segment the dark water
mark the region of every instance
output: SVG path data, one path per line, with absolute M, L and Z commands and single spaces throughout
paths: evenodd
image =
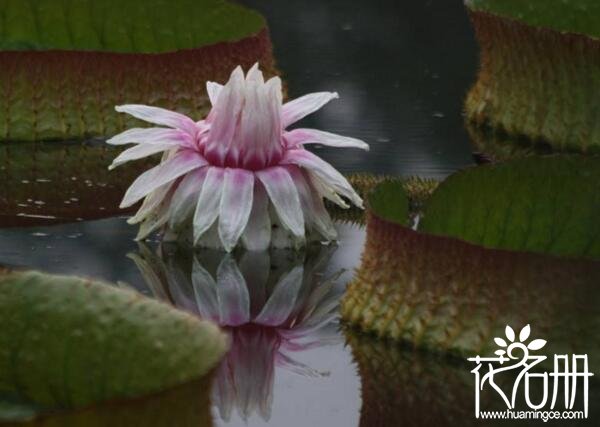
M 240 426 L 357 426 L 364 409 L 376 405 L 377 395 L 361 396 L 361 380 L 351 351 L 334 317 L 337 302 L 359 262 L 365 231 L 358 226 L 339 224 L 340 245 L 298 257 L 281 251 L 256 259 L 209 254 L 193 256 L 151 241 L 144 247 L 134 242 L 135 228 L 126 224 L 124 215 L 106 219 L 72 221 L 57 225 L 0 229 L 0 265 L 30 267 L 52 272 L 84 275 L 133 287 L 145 294 L 164 299 L 192 312 L 218 317 L 220 306 L 203 307 L 203 301 L 218 301 L 217 294 L 201 297 L 216 279 L 220 268 L 242 278 L 236 284 L 248 296 L 250 317 L 255 321 L 286 279 L 295 286 L 289 308 L 296 323 L 269 325 L 256 321 L 251 325 L 226 327 L 235 342 L 229 371 L 220 370 L 215 388 L 214 414 L 217 425 Z M 262 11 L 269 23 L 277 61 L 292 98 L 311 91 L 336 90 L 342 97 L 301 124 L 360 138 L 371 144 L 371 152 L 319 149 L 319 154 L 344 172 L 366 171 L 380 174 L 411 175 L 441 178 L 472 163 L 470 142 L 463 126 L 462 100 L 476 73 L 477 49 L 462 1 L 391 1 L 354 2 L 335 0 L 321 2 L 258 0 L 241 2 Z M 406 425 L 452 425 L 455 407 L 444 407 L 456 389 L 470 391 L 461 404 L 469 417 L 472 404 L 470 390 L 461 382 L 465 372 L 415 355 L 382 360 L 403 371 L 407 391 L 399 405 L 406 405 Z M 41 186 L 52 184 L 41 176 L 42 181 L 30 183 L 39 189 L 39 199 L 22 202 L 38 206 L 37 216 L 49 213 L 43 199 L 49 195 Z M 411 405 L 410 393 L 431 394 L 430 398 Z M 76 191 L 94 191 L 101 179 L 97 177 Z M 322 310 L 304 319 L 299 313 L 320 306 Z M 327 293 L 318 293 L 323 283 L 330 283 Z M 368 346 L 369 351 L 382 351 L 379 344 Z M 430 411 L 442 414 L 436 419 L 426 417 Z M 71 204 L 80 201 L 76 194 L 67 199 Z M 363 418 L 361 425 L 372 425 Z

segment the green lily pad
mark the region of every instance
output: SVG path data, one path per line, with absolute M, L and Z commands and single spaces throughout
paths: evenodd
M 559 31 L 586 34 L 600 39 L 600 2 L 593 0 L 466 0 L 465 2 L 471 9 L 497 14 L 522 21 L 533 26 L 552 28 Z
M 497 164 L 468 169 L 453 175 L 442 184 L 428 201 L 419 230 L 435 234 L 459 238 L 485 247 L 559 255 L 600 258 L 600 157 L 552 156 L 541 158 L 528 158 Z
M 113 106 L 121 104 L 146 104 L 174 110 L 200 120 L 211 106 L 204 86 L 207 80 L 224 82 L 235 67 L 241 65 L 246 69 L 258 62 L 268 78 L 276 73 L 272 56 L 272 48 L 265 20 L 257 13 L 241 6 L 224 0 L 188 0 L 173 2 L 165 0 L 67 0 L 63 1 L 45 0 L 28 1 L 0 0 L 3 18 L 0 22 L 0 89 L 0 141 L 67 140 L 111 136 L 127 128 L 143 125 L 140 121 L 117 114 Z
M 401 183 L 391 181 L 387 181 L 377 186 L 369 196 L 369 202 L 370 208 L 383 218 L 405 224 L 408 219 L 409 204 L 407 195 Z
M 27 406 L 18 406 L 20 402 L 28 402 L 43 412 L 85 407 L 95 403 L 140 396 L 160 391 L 202 378 L 217 364 L 227 349 L 227 339 L 216 326 L 141 295 L 101 283 L 74 277 L 56 276 L 35 272 L 13 272 L 0 276 L 0 322 L 3 326 L 0 332 L 0 395 L 14 396 L 6 407 L 9 415 Z
M 62 1 L 50 0 L 23 1 L 19 0 L 1 0 L 0 4 L 4 18 L 0 23 L 0 50 L 76 50 L 133 53 L 157 53 L 196 48 L 218 42 L 235 41 L 256 33 L 265 27 L 265 22 L 261 15 L 239 5 L 222 0 L 181 0 L 176 2 L 165 0 L 69 0 Z
M 426 203 L 418 231 L 406 227 L 406 215 L 401 208 L 391 215 L 390 210 L 369 202 L 370 213 L 367 217 L 367 237 L 360 267 L 348 287 L 341 305 L 342 319 L 364 331 L 437 352 L 462 356 L 494 353 L 494 337 L 503 336 L 507 324 L 519 329 L 530 323 L 538 335 L 548 341 L 547 352 L 559 354 L 587 354 L 594 364 L 600 360 L 598 308 L 600 275 L 600 227 L 597 222 L 600 212 L 600 159 L 575 156 L 553 156 L 540 158 L 527 158 L 467 169 L 451 176 L 438 187 Z M 378 197 L 386 200 L 384 190 Z

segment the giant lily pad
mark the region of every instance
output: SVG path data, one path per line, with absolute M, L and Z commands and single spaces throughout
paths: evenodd
M 81 143 L 41 142 L 37 143 L 5 143 L 0 146 L 0 226 L 26 226 L 79 220 L 100 218 L 131 211 L 117 208 L 128 186 L 137 175 L 150 168 L 157 159 L 153 158 L 143 161 L 134 162 L 131 166 L 107 173 L 107 168 L 118 151 L 104 144 L 91 143 Z
M 553 156 L 544 158 L 527 158 L 499 164 L 467 169 L 452 176 L 443 183 L 428 201 L 420 229 L 427 232 L 460 238 L 470 242 L 493 248 L 595 258 L 600 258 L 600 158 L 590 158 L 563 156 Z
M 494 337 L 501 336 L 507 323 L 517 328 L 531 323 L 548 342 L 547 352 L 562 354 L 575 352 L 589 354 L 591 361 L 600 363 L 597 307 L 600 300 L 600 263 L 598 251 L 599 173 L 600 159 L 560 156 L 538 159 L 530 158 L 466 170 L 453 175 L 435 191 L 425 208 L 419 232 L 408 228 L 404 213 L 397 217 L 378 211 L 378 204 L 371 201 L 367 222 L 367 240 L 361 265 L 342 302 L 342 317 L 364 331 L 436 351 L 463 356 L 493 351 Z M 563 322 L 566 315 L 571 321 Z
M 3 401 L 12 402 L 12 406 L 4 405 L 4 412 L 13 413 L 19 402 L 36 413 L 84 407 L 96 403 L 154 393 L 201 378 L 214 368 L 226 351 L 227 340 L 218 327 L 138 294 L 100 283 L 73 277 L 53 276 L 35 272 L 13 272 L 0 276 L 0 322 L 3 326 L 0 332 L 0 395 Z
M 247 67 L 258 61 L 269 76 L 274 73 L 270 41 L 264 19 L 257 13 L 224 0 L 189 0 L 174 2 L 163 0 L 109 0 L 105 1 L 79 0 L 26 2 L 15 0 L 0 0 L 4 18 L 0 23 L 0 102 L 3 106 L 0 116 L 0 139 L 7 140 L 77 139 L 93 136 L 110 136 L 125 128 L 139 124 L 135 120 L 119 116 L 114 110 L 115 104 L 142 103 L 170 108 L 200 119 L 208 107 L 208 98 L 204 87 L 207 80 L 224 81 L 234 67 L 240 64 Z
M 523 135 L 534 141 L 543 141 L 557 150 L 592 152 L 600 152 L 600 131 L 597 125 L 598 120 L 597 95 L 600 91 L 600 3 L 595 0 L 566 1 L 562 0 L 465 0 L 469 11 L 481 49 L 481 65 L 477 81 L 467 97 L 465 105 L 468 120 L 480 126 L 488 126 L 515 136 Z

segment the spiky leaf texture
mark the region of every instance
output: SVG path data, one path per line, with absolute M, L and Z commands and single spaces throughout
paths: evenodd
M 597 95 L 600 91 L 600 3 L 594 0 L 569 1 L 557 0 L 466 0 L 481 50 L 480 60 L 481 64 L 477 81 L 467 96 L 465 107 L 468 119 L 478 125 L 502 130 L 513 136 L 524 135 L 530 139 L 544 141 L 557 150 L 588 152 L 600 152 L 600 129 L 597 125 L 599 118 Z
M 459 355 L 490 354 L 496 349 L 493 338 L 503 335 L 506 324 L 519 328 L 527 324 L 535 325 L 539 336 L 549 341 L 547 352 L 561 354 L 573 352 L 587 353 L 593 361 L 600 363 L 600 337 L 598 333 L 600 322 L 597 311 L 600 295 L 596 286 L 600 281 L 600 263 L 596 261 L 566 259 L 528 253 L 483 248 L 457 239 L 421 233 L 369 213 L 367 224 L 367 239 L 360 266 L 353 281 L 349 284 L 341 306 L 343 319 L 366 332 L 404 342 L 433 351 Z
M 0 64 L 0 140 L 15 140 L 81 139 L 91 136 L 110 136 L 141 123 L 114 112 L 115 105 L 140 103 L 169 108 L 200 119 L 210 107 L 204 83 L 208 80 L 224 82 L 235 65 L 247 68 L 258 61 L 268 76 L 275 74 L 269 37 L 264 19 L 256 13 L 223 0 L 188 0 L 177 2 L 162 0 L 110 0 L 99 2 L 90 0 L 36 1 L 0 0 L 4 18 L 0 24 Z
M 365 331 L 433 350 L 463 355 L 493 352 L 494 337 L 503 335 L 506 324 L 519 328 L 527 324 L 536 325 L 540 336 L 548 341 L 547 352 L 562 354 L 575 351 L 589 354 L 593 361 L 600 357 L 598 329 L 600 322 L 596 307 L 600 299 L 600 262 L 574 256 L 596 257 L 599 201 L 598 159 L 552 157 L 543 159 L 527 159 L 466 170 L 451 177 L 434 192 L 425 209 L 421 232 L 404 227 L 405 216 L 384 218 L 371 206 L 367 216 L 367 239 L 360 267 L 342 302 L 342 318 Z M 571 254 L 573 257 L 555 257 L 548 254 Z M 484 248 L 481 244 L 503 248 Z M 479 244 L 469 243 L 461 239 L 468 239 Z M 546 252 L 537 254 L 523 250 Z
M 408 199 L 408 208 L 411 213 L 420 211 L 424 203 L 433 192 L 440 182 L 430 178 L 423 178 L 416 176 L 401 178 L 383 175 L 379 175 L 365 173 L 351 174 L 346 177 L 361 198 L 367 199 L 372 191 L 380 184 L 387 182 L 394 182 L 401 183 L 405 194 L 398 194 L 400 200 Z M 365 211 L 361 209 L 352 206 L 348 209 L 343 209 L 333 203 L 326 201 L 326 206 L 333 219 L 353 223 L 364 224 L 365 220 Z
M 227 349 L 227 340 L 217 326 L 135 293 L 101 283 L 69 276 L 54 276 L 36 272 L 13 272 L 0 276 L 0 322 L 3 326 L 0 331 L 0 394 L 37 405 L 42 410 L 51 410 L 83 407 L 93 403 L 153 393 L 203 377 L 216 365 Z

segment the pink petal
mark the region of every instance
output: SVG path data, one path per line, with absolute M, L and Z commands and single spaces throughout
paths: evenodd
M 159 187 L 172 181 L 190 171 L 206 165 L 206 161 L 199 153 L 189 150 L 180 150 L 175 156 L 140 175 L 128 189 L 119 207 L 124 208 L 131 206 L 151 192 Z
M 238 268 L 235 261 L 230 255 L 226 255 L 221 262 L 217 271 L 217 293 L 220 317 L 219 324 L 229 326 L 238 326 L 250 322 L 250 299 L 246 282 Z
M 360 140 L 314 129 L 299 128 L 285 133 L 284 137 L 290 148 L 306 144 L 320 144 L 326 146 L 341 148 L 357 148 L 365 150 L 369 150 L 369 145 Z
M 248 222 L 242 236 L 242 240 L 246 249 L 250 251 L 261 251 L 265 250 L 269 247 L 271 240 L 271 222 L 268 209 L 269 202 L 267 194 L 261 182 L 257 181 L 254 186 L 254 191 L 252 209 Z
M 339 98 L 338 92 L 317 92 L 315 93 L 308 94 L 284 104 L 282 110 L 282 124 L 284 128 L 300 120 L 306 116 L 320 109 L 327 103 L 333 99 Z
M 209 167 L 197 203 L 193 221 L 194 235 L 194 242 L 197 243 L 204 233 L 210 228 L 217 218 L 219 214 L 219 209 L 223 186 L 224 173 L 224 169 L 216 167 Z
M 316 189 L 313 188 L 305 178 L 303 173 L 297 166 L 289 166 L 288 170 L 293 180 L 298 191 L 304 215 L 305 221 L 311 225 L 327 240 L 336 240 L 337 233 L 328 212 L 325 207 L 321 196 Z
M 242 156 L 242 164 L 245 168 L 260 169 L 266 165 L 280 159 L 282 154 L 281 135 L 282 131 L 280 118 L 281 114 L 280 88 L 274 83 L 263 84 L 255 81 L 246 82 L 245 104 L 241 114 L 238 136 L 235 140 L 236 149 Z
M 182 146 L 190 146 L 194 139 L 187 133 L 181 130 L 176 129 L 154 128 L 133 128 L 125 131 L 107 140 L 106 143 L 113 145 L 123 145 L 133 143 L 144 144 L 171 143 L 178 144 Z
M 177 143 L 158 143 L 154 144 L 140 144 L 125 150 L 115 158 L 109 167 L 109 171 L 127 162 L 144 158 L 170 149 L 180 144 Z
M 219 235 L 224 248 L 228 253 L 235 247 L 247 224 L 252 207 L 253 198 L 254 176 L 252 172 L 241 169 L 235 169 L 227 168 L 224 175 L 223 190 L 220 203 L 219 226 Z
M 220 319 L 217 292 L 218 286 L 210 274 L 202 266 L 195 256 L 193 259 L 192 276 L 192 284 L 197 306 L 200 316 L 204 319 L 210 320 L 218 323 Z
M 198 197 L 202 188 L 208 168 L 203 167 L 189 173 L 183 178 L 173 196 L 171 205 L 169 223 L 172 228 L 174 228 L 186 221 L 192 214 L 196 206 Z
M 234 136 L 240 113 L 243 105 L 245 81 L 242 69 L 238 66 L 232 73 L 229 80 L 223 87 L 220 92 L 217 100 L 207 119 L 211 125 L 211 129 L 206 143 L 205 154 L 212 164 L 223 164 L 226 154 Z
M 118 112 L 124 112 L 144 121 L 185 131 L 190 135 L 195 137 L 197 132 L 196 123 L 188 117 L 182 114 L 162 108 L 143 105 L 130 104 L 128 105 L 124 105 L 116 106 L 115 109 Z
M 297 190 L 292 179 L 287 170 L 280 167 L 274 167 L 255 172 L 263 184 L 283 225 L 294 235 L 299 237 L 303 237 L 305 232 L 304 227 L 304 220 Z
M 301 149 L 287 150 L 281 164 L 294 164 L 307 169 L 321 180 L 324 184 L 343 196 L 351 200 L 357 207 L 362 207 L 362 200 L 355 191 L 343 175 L 342 175 L 329 164 L 307 150 Z

